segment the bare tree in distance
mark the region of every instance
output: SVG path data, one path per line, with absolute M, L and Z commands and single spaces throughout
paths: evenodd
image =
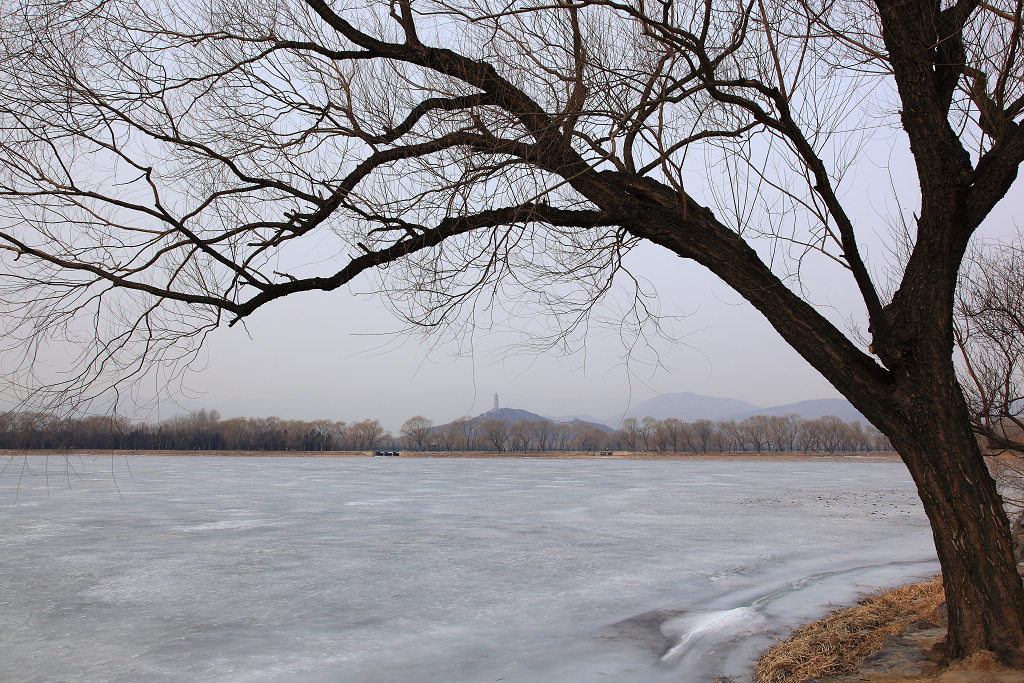
M 508 450 L 516 452 L 524 452 L 530 449 L 531 434 L 527 422 L 523 421 L 519 421 L 508 425 Z
M 453 451 L 464 447 L 465 440 L 465 436 L 463 432 L 463 423 L 459 420 L 455 420 L 440 427 L 438 435 L 442 449 L 446 451 Z
M 454 422 L 459 425 L 460 440 L 463 448 L 470 450 L 478 448 L 480 443 L 481 435 L 480 425 L 472 418 L 468 416 L 463 416 Z
M 358 450 L 372 450 L 382 443 L 390 440 L 390 436 L 378 420 L 374 419 L 366 419 L 354 423 L 348 426 L 347 433 L 352 445 Z
M 956 302 L 955 338 L 962 365 L 961 378 L 975 431 L 995 450 L 1006 450 L 1024 454 L 1024 242 L 1019 234 L 1014 242 L 983 245 L 971 252 L 962 270 Z
M 961 358 L 961 378 L 975 431 L 992 452 L 1005 456 L 989 460 L 989 465 L 1008 511 L 1019 515 L 1024 513 L 1024 369 L 1024 241 L 1019 233 L 1013 241 L 982 244 L 970 252 L 961 273 L 956 302 L 955 339 Z
M 551 444 L 555 436 L 555 425 L 548 419 L 530 421 L 527 425 L 531 436 L 537 446 L 537 449 L 542 452 L 549 450 Z
M 837 417 L 832 415 L 826 415 L 819 418 L 821 442 L 821 448 L 826 451 L 833 452 L 839 450 L 844 438 L 844 433 L 848 425 Z
M 641 423 L 634 417 L 627 417 L 622 420 L 616 433 L 617 437 L 627 450 L 633 451 L 637 450 L 641 441 Z
M 770 443 L 770 421 L 768 417 L 763 415 L 756 415 L 745 418 L 738 426 L 740 432 L 743 436 L 743 442 L 750 445 L 755 451 L 760 452 Z
M 705 452 L 715 449 L 715 442 L 718 437 L 718 433 L 715 423 L 707 419 L 701 419 L 696 421 L 691 425 L 698 451 Z
M 480 432 L 487 445 L 497 452 L 504 452 L 512 435 L 506 422 L 497 418 L 485 418 L 480 425 Z
M 433 421 L 421 415 L 417 415 L 405 421 L 400 429 L 400 434 L 407 442 L 410 447 L 420 451 L 426 450 L 430 443 L 432 437 L 431 433 L 433 425 Z
M 746 444 L 745 436 L 740 426 L 734 419 L 718 421 L 718 434 L 722 450 L 745 450 Z
M 679 419 L 673 418 L 667 418 L 659 422 L 657 429 L 662 450 L 677 451 L 684 450 L 690 447 L 689 432 L 689 425 Z
M 789 414 L 784 416 L 772 416 L 768 417 L 769 440 L 777 451 L 790 451 L 794 450 L 801 422 L 799 415 L 793 414 Z
M 585 333 L 594 305 L 619 282 L 632 286 L 625 313 L 636 326 L 651 321 L 645 289 L 622 265 L 629 251 L 644 240 L 707 268 L 761 312 L 778 333 L 893 442 L 918 486 L 933 530 L 949 607 L 948 656 L 963 657 L 987 648 L 1006 663 L 1024 666 L 1024 593 L 1013 563 L 1008 525 L 979 449 L 954 365 L 953 303 L 958 271 L 973 234 L 1009 190 L 1024 159 L 1021 2 L 1008 0 L 872 0 L 677 4 L 594 0 L 518 6 L 479 0 L 406 0 L 350 6 L 318 0 L 190 6 L 61 0 L 0 4 L 0 224 L 3 336 L 25 361 L 10 378 L 21 395 L 41 401 L 89 401 L 106 387 L 122 393 L 158 359 L 165 380 L 175 380 L 211 328 L 243 320 L 271 302 L 306 291 L 339 289 L 362 274 L 410 324 L 432 328 L 468 320 L 481 302 L 513 301 L 518 314 L 548 313 L 556 341 Z M 904 136 L 921 195 L 887 227 L 890 244 L 910 236 L 894 293 L 880 291 L 871 272 L 895 264 L 867 259 L 864 241 L 879 221 L 856 222 L 844 197 L 844 173 L 871 136 Z M 812 257 L 841 269 L 863 304 L 871 345 L 864 349 L 815 308 L 810 285 L 793 279 Z M 37 359 L 51 345 L 75 352 L 69 374 L 49 375 Z
M 1015 517 L 1019 519 L 1024 515 L 1024 459 L 1017 457 L 999 457 L 991 459 L 990 468 L 1000 487 L 1000 492 L 1011 518 Z
M 392 446 L 391 438 L 375 420 L 364 420 L 349 426 L 346 422 L 321 419 L 310 421 L 260 417 L 221 419 L 216 411 L 202 410 L 150 424 L 133 421 L 118 415 L 97 415 L 74 417 L 35 412 L 0 412 L 0 449 L 200 450 L 305 451 L 341 450 L 373 446 Z M 629 448 L 627 432 L 614 433 L 587 422 L 558 423 L 542 420 L 509 423 L 488 417 L 506 426 L 510 451 L 547 452 L 553 450 L 590 451 L 613 449 L 636 451 L 642 445 L 633 433 L 633 448 Z M 408 448 L 423 450 L 436 444 L 443 451 L 467 450 L 464 434 L 465 417 L 435 428 L 429 419 L 417 415 L 404 423 L 400 434 Z M 875 434 L 865 431 L 858 422 L 839 422 L 838 436 L 832 448 L 824 450 L 820 438 L 814 441 L 813 430 L 821 431 L 821 420 L 798 421 L 809 428 L 800 434 L 807 440 L 803 442 L 796 436 L 780 450 L 808 449 L 847 452 L 869 449 L 890 450 L 884 439 L 875 441 Z M 718 449 L 705 447 L 696 433 L 697 426 L 675 418 L 646 418 L 652 432 L 646 451 L 665 453 L 705 452 Z M 714 444 L 718 425 L 705 420 L 710 431 L 707 443 Z M 756 450 L 756 443 L 748 442 L 745 449 Z
M 866 429 L 870 443 L 871 449 L 879 451 L 889 451 L 893 450 L 888 437 L 874 426 L 869 424 Z
M 637 433 L 639 440 L 642 445 L 643 450 L 654 450 L 653 439 L 656 434 L 656 429 L 659 421 L 654 418 L 648 416 L 642 418 L 638 424 L 637 429 Z
M 555 424 L 552 440 L 552 450 L 568 451 L 573 450 L 593 450 L 586 444 L 597 442 L 604 443 L 605 435 L 602 431 L 600 436 L 593 434 L 591 427 L 582 423 L 568 423 L 562 422 Z

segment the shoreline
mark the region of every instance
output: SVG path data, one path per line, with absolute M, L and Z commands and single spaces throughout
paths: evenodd
M 929 580 L 868 593 L 855 603 L 834 610 L 822 617 L 794 630 L 789 637 L 761 653 L 753 679 L 754 683 L 963 683 L 1024 683 L 1024 670 L 1008 668 L 1000 664 L 992 652 L 981 651 L 964 660 L 945 661 L 942 655 L 942 643 L 946 637 L 947 621 L 941 574 Z
M 682 452 L 659 453 L 616 451 L 604 456 L 596 452 L 557 451 L 545 452 L 507 452 L 473 451 L 440 452 L 430 451 L 400 451 L 401 457 L 422 459 L 439 458 L 453 459 L 464 458 L 559 459 L 628 460 L 693 460 L 750 462 L 755 461 L 771 461 L 786 462 L 799 461 L 902 462 L 895 452 L 828 453 L 824 452 L 714 452 L 704 453 Z M 265 458 L 269 457 L 358 458 L 373 458 L 373 451 L 263 451 L 241 450 L 131 450 L 83 449 L 0 449 L 0 457 L 31 456 L 122 456 L 239 457 Z

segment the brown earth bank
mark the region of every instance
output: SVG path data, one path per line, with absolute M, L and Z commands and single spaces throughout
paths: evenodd
M 262 451 L 240 450 L 116 450 L 94 449 L 1 449 L 0 457 L 7 456 L 91 456 L 107 455 L 120 456 L 210 456 L 239 457 L 368 457 L 373 453 L 360 451 Z
M 897 683 L 923 682 L 946 683 L 1024 683 L 1024 670 L 1009 669 L 1000 665 L 991 652 L 980 652 L 966 660 L 942 664 L 941 644 L 945 636 L 945 608 L 941 577 L 937 576 L 929 581 L 878 592 L 865 597 L 855 606 L 836 611 L 824 618 L 803 626 L 760 657 L 754 680 L 758 683 Z
M 632 459 L 655 460 L 724 460 L 747 461 L 804 461 L 808 460 L 864 462 L 899 462 L 899 456 L 892 452 L 820 453 L 788 452 L 730 452 L 698 453 L 688 452 L 660 453 L 619 451 L 603 452 L 554 451 L 550 452 L 495 452 L 491 451 L 463 452 L 425 452 L 400 450 L 401 457 L 426 458 L 521 458 L 544 459 Z M 50 449 L 29 450 L 25 449 L 0 449 L 0 457 L 16 455 L 84 456 L 105 455 L 130 456 L 208 456 L 243 457 L 372 457 L 373 451 L 264 451 L 242 450 L 126 450 Z

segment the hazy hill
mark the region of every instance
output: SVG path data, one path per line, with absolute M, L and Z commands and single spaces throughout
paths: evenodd
M 524 421 L 536 421 L 548 419 L 539 415 L 522 409 L 506 408 L 500 408 L 496 410 L 490 410 L 473 419 L 480 420 L 491 418 L 499 419 L 507 423 L 516 423 Z
M 626 413 L 627 417 L 642 418 L 648 416 L 657 419 L 672 417 L 692 422 L 699 419 L 720 420 L 734 419 L 738 421 L 753 415 L 778 416 L 796 414 L 805 419 L 815 419 L 827 415 L 834 415 L 848 422 L 856 420 L 867 421 L 846 399 L 812 399 L 789 404 L 767 407 L 761 407 L 738 399 L 707 396 L 689 392 L 660 395 L 633 407 Z M 620 415 L 607 420 L 606 424 L 619 424 Z
M 495 418 L 500 419 L 508 423 L 514 423 L 525 421 L 547 420 L 552 422 L 573 424 L 580 423 L 592 425 L 602 431 L 610 432 L 615 431 L 605 424 L 591 419 L 581 419 L 577 417 L 557 419 L 547 418 L 525 410 L 510 408 L 500 408 L 497 410 L 490 410 L 474 419 L 481 420 L 489 418 Z
M 803 419 L 815 419 L 827 415 L 834 415 L 847 422 L 857 420 L 866 423 L 866 419 L 845 399 L 816 399 L 762 408 L 748 402 L 728 397 L 712 397 L 689 392 L 660 395 L 636 405 L 626 413 L 626 417 L 665 419 L 671 417 L 691 422 L 699 419 L 722 420 L 734 419 L 738 421 L 753 415 L 779 416 L 797 414 Z M 489 418 L 497 418 L 509 423 L 538 420 L 547 420 L 558 423 L 586 423 L 608 432 L 615 431 L 610 425 L 618 425 L 622 418 L 621 414 L 604 420 L 582 415 L 548 418 L 523 409 L 501 408 L 486 412 L 472 419 L 479 421 Z
M 804 419 L 815 419 L 828 415 L 833 415 L 847 422 L 858 421 L 866 423 L 866 418 L 845 399 L 817 399 L 802 401 L 795 403 L 747 411 L 728 416 L 724 419 L 733 419 L 740 420 L 753 415 L 782 416 L 795 413 Z
M 753 404 L 736 399 L 706 396 L 689 392 L 680 393 L 662 394 L 634 406 L 626 413 L 626 417 L 665 419 L 670 417 L 690 421 L 701 419 L 721 419 L 749 411 L 757 412 L 762 410 Z M 619 422 L 619 417 L 609 419 L 609 423 L 614 424 Z
M 561 420 L 559 421 L 571 424 L 575 424 L 580 423 L 594 427 L 603 432 L 609 433 L 613 433 L 615 430 L 604 423 L 597 421 L 594 419 L 588 419 L 572 418 L 574 419 Z
M 573 418 L 551 419 L 525 410 L 512 408 L 500 408 L 496 410 L 490 410 L 474 418 L 473 421 L 481 421 L 491 418 L 498 419 L 511 424 L 526 421 L 538 421 L 547 420 L 552 422 L 573 424 L 580 423 L 589 424 L 604 432 L 613 432 L 614 430 L 605 424 L 592 420 Z M 446 425 L 438 425 L 433 428 L 438 430 Z
M 570 423 L 583 422 L 593 424 L 602 428 L 608 427 L 608 423 L 605 419 L 592 416 L 588 414 L 572 414 L 574 415 L 550 416 L 545 418 L 553 422 Z

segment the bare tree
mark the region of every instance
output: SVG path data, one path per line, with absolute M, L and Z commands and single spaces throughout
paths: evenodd
M 800 426 L 798 437 L 802 449 L 806 452 L 810 452 L 817 451 L 822 449 L 822 423 L 817 419 L 803 421 Z
M 567 451 L 573 448 L 579 434 L 578 429 L 571 424 L 563 423 L 558 423 L 555 430 L 554 445 L 555 449 L 561 451 Z
M 467 450 L 474 450 L 480 447 L 479 439 L 481 431 L 479 422 L 468 416 L 463 416 L 454 421 L 454 424 L 458 425 L 460 432 L 460 437 L 461 447 Z
M 439 437 L 442 448 L 446 451 L 450 452 L 460 448 L 464 448 L 465 440 L 461 419 L 457 419 L 444 425 L 439 428 Z
M 340 449 L 344 449 L 344 444 L 346 443 L 347 431 L 347 424 L 343 421 L 334 421 L 330 427 L 330 432 L 335 448 Z
M 356 449 L 361 450 L 372 450 L 384 441 L 389 440 L 390 437 L 377 419 L 366 419 L 349 425 L 348 434 Z
M 664 420 L 649 417 L 645 417 L 644 420 L 647 424 L 649 428 L 649 432 L 646 438 L 646 450 L 650 451 L 663 452 L 670 448 L 670 442 L 667 434 L 664 429 Z
M 572 443 L 576 449 L 586 451 L 593 451 L 605 448 L 608 440 L 608 435 L 597 427 L 589 423 L 583 422 L 574 422 L 567 426 L 567 430 L 573 434 Z
M 555 428 L 552 422 L 548 420 L 534 420 L 527 423 L 527 427 L 531 437 L 537 449 L 542 452 L 548 451 L 554 437 Z
M 488 418 L 483 420 L 480 426 L 481 435 L 489 446 L 495 451 L 502 452 L 506 450 L 506 447 L 511 437 L 509 426 L 505 421 L 497 418 Z
M 734 450 L 741 451 L 746 449 L 746 444 L 745 435 L 739 424 L 734 420 L 722 420 L 717 422 L 716 429 L 720 442 L 720 447 L 722 451 Z
M 962 363 L 961 379 L 975 431 L 992 447 L 1024 454 L 1024 292 L 1024 245 L 1018 240 L 1009 244 L 994 244 L 973 251 L 962 270 L 956 305 L 955 337 Z
M 631 248 L 644 239 L 706 267 L 763 314 L 778 333 L 889 438 L 913 474 L 932 524 L 949 606 L 948 654 L 955 658 L 990 648 L 1005 662 L 1024 666 L 1024 597 L 994 482 L 985 469 L 953 363 L 953 304 L 958 270 L 972 236 L 1013 184 L 1024 156 L 1021 2 L 1014 0 L 818 0 L 664 4 L 602 0 L 514 6 L 481 0 L 406 0 L 341 8 L 324 0 L 202 5 L 25 1 L 4 3 L 0 18 L 0 212 L 2 333 L 25 363 L 7 377 L 26 400 L 79 402 L 97 399 L 154 368 L 172 388 L 208 331 L 225 319 L 232 325 L 279 298 L 310 290 L 336 290 L 363 273 L 376 278 L 395 312 L 421 327 L 468 319 L 480 297 L 532 302 L 550 314 L 556 339 L 579 334 Z M 921 197 L 889 225 L 893 241 L 908 235 L 906 258 L 869 264 L 844 198 L 844 171 L 862 143 L 898 128 L 907 139 Z M 813 306 L 813 293 L 793 280 L 809 257 L 841 267 L 863 302 L 871 344 L 863 349 Z M 53 376 L 35 362 L 44 346 L 81 347 L 68 374 Z M 336 258 L 309 263 L 305 242 L 337 235 Z M 895 292 L 879 291 L 872 267 L 898 269 Z M 650 321 L 646 296 L 634 286 L 633 324 Z
M 857 451 L 868 450 L 870 443 L 870 436 L 862 424 L 858 419 L 846 424 L 845 437 L 845 445 L 848 450 Z
M 1021 515 L 1024 508 L 1024 417 L 1024 277 L 1024 246 L 1019 233 L 1013 242 L 982 245 L 971 252 L 962 270 L 956 303 L 955 340 L 961 355 L 961 378 L 975 431 L 991 452 L 1003 456 L 988 459 L 989 467 L 998 485 L 1008 515 Z
M 1000 487 L 1001 494 L 1009 515 L 1024 516 L 1024 458 L 1004 455 L 989 459 L 989 466 Z
M 790 414 L 785 416 L 772 416 L 768 417 L 768 432 L 769 440 L 777 451 L 791 451 L 795 450 L 795 445 L 801 422 L 799 415 L 794 414 Z
M 705 419 L 693 421 L 692 426 L 696 449 L 704 453 L 713 449 L 717 433 L 717 427 L 713 421 Z
M 510 451 L 517 452 L 524 452 L 528 450 L 531 438 L 529 430 L 525 421 L 519 421 L 508 425 L 508 446 Z
M 826 415 L 816 420 L 818 432 L 819 446 L 820 449 L 831 453 L 841 450 L 845 437 L 847 424 L 837 417 L 832 415 Z
M 879 430 L 872 425 L 868 424 L 867 429 L 871 449 L 878 451 L 892 451 L 892 446 L 887 437 Z
M 768 417 L 763 415 L 755 415 L 746 418 L 739 423 L 738 428 L 742 435 L 743 443 L 748 444 L 757 452 L 760 452 L 769 444 L 770 424 Z
M 656 436 L 660 421 L 648 416 L 646 416 L 639 421 L 638 430 L 639 441 L 643 446 L 643 450 L 647 451 L 654 450 L 656 447 L 652 438 Z
M 12 448 L 14 436 L 16 420 L 16 413 L 8 411 L 0 412 L 0 447 L 5 448 Z
M 688 425 L 684 422 L 676 418 L 667 418 L 661 421 L 658 427 L 659 441 L 662 445 L 663 450 L 667 450 L 675 452 L 685 449 L 689 446 L 688 437 L 689 434 Z
M 641 441 L 641 426 L 638 420 L 633 417 L 628 417 L 623 419 L 616 433 L 616 436 L 623 447 L 629 451 L 636 451 L 638 446 Z
M 251 421 L 243 418 L 234 418 L 220 422 L 221 431 L 223 435 L 225 448 L 235 450 L 243 450 L 253 448 L 252 441 Z
M 402 426 L 400 430 L 400 434 L 407 442 L 409 447 L 421 451 L 425 450 L 430 443 L 433 421 L 423 416 L 417 415 L 407 420 Z

